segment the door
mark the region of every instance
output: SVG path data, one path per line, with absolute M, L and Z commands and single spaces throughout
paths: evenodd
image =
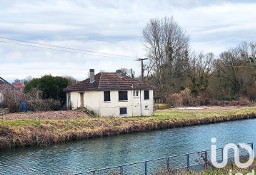
M 84 106 L 84 93 L 82 92 L 80 92 L 80 107 L 83 108 Z

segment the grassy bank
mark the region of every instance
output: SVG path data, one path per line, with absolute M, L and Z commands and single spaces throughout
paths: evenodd
M 115 118 L 90 118 L 66 120 L 42 120 L 30 119 L 24 120 L 20 119 L 16 120 L 6 120 L 2 119 L 0 122 L 0 149 L 6 149 L 16 147 L 32 146 L 34 145 L 45 146 L 53 143 L 74 140 L 82 139 L 127 133 L 145 131 L 160 129 L 195 125 L 222 122 L 234 120 L 239 120 L 252 118 L 256 118 L 256 107 L 242 107 L 226 110 L 221 110 L 217 109 L 209 110 L 200 110 L 196 111 L 190 110 L 180 110 L 176 109 L 168 110 L 160 110 L 155 112 L 154 116 L 148 117 L 137 117 Z

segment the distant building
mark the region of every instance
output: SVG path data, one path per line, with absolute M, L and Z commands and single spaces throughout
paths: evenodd
M 14 86 L 11 85 L 11 84 L 1 77 L 0 78 L 0 103 L 2 103 L 4 99 L 3 95 L 3 91 L 7 89 L 11 89 L 11 90 L 15 89 Z
M 16 81 L 12 83 L 12 87 L 13 85 L 17 91 L 23 92 L 24 88 L 25 88 L 25 84 L 22 82 L 18 80 L 16 80 Z
M 139 116 L 143 115 L 148 116 L 152 115 L 154 107 L 154 101 L 153 94 L 154 86 L 140 81 L 124 75 L 120 71 L 114 72 L 101 72 L 95 75 L 94 74 L 94 69 L 90 69 L 90 77 L 87 79 L 65 89 L 67 96 L 67 107 L 74 109 L 84 107 L 94 111 L 100 116 Z

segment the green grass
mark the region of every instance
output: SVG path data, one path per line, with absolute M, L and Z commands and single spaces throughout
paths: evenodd
M 161 109 L 167 109 L 168 108 L 168 104 L 162 103 L 156 103 L 155 105 L 157 109 L 163 110 Z
M 46 145 L 57 142 L 76 139 L 83 139 L 93 137 L 98 137 L 125 133 L 146 131 L 165 128 L 179 127 L 193 125 L 212 123 L 232 120 L 236 120 L 256 117 L 256 107 L 242 107 L 238 109 L 222 110 L 209 110 L 201 111 L 203 110 L 196 111 L 172 109 L 168 110 L 159 110 L 155 112 L 153 116 L 147 117 L 135 117 L 113 118 L 104 117 L 69 120 L 0 120 L 0 149 L 13 147 L 17 146 Z

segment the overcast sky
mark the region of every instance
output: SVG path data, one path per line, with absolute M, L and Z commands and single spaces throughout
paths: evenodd
M 119 68 L 124 67 L 134 69 L 139 76 L 140 63 L 133 60 L 137 57 L 145 57 L 146 53 L 143 43 L 142 30 L 151 18 L 174 17 L 175 21 L 184 29 L 190 37 L 191 48 L 197 51 L 212 52 L 217 56 L 221 52 L 237 45 L 243 41 L 256 41 L 256 2 L 252 0 L 218 0 L 214 1 L 204 0 L 114 0 L 43 0 L 45 1 L 37 0 L 0 0 L 0 37 L 6 37 L 15 39 L 80 49 L 90 51 L 130 56 L 135 58 L 126 59 L 122 59 L 114 57 L 105 57 L 95 54 L 91 54 L 73 53 L 26 46 L 9 43 L 0 38 L 0 76 L 10 81 L 16 78 L 22 79 L 28 76 L 39 77 L 48 74 L 64 76 L 68 75 L 80 80 L 87 78 L 89 69 L 93 68 L 98 72 L 102 70 L 107 71 L 114 71 Z

